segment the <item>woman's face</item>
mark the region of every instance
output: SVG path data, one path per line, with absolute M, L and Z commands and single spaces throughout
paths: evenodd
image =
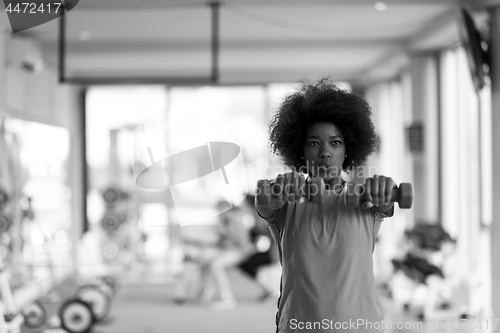
M 345 157 L 345 145 L 344 138 L 341 132 L 333 123 L 325 122 L 318 122 L 309 126 L 306 132 L 306 138 L 304 146 L 304 156 L 305 164 L 309 171 L 313 176 L 322 178 L 326 182 L 334 178 L 340 177 Z

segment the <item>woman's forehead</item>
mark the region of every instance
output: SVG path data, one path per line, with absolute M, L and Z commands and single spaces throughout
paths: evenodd
M 340 130 L 337 126 L 330 122 L 316 122 L 307 127 L 306 134 L 307 137 L 322 136 L 343 136 L 341 131 Z

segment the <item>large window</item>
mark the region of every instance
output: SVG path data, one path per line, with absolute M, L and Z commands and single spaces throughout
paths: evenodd
M 457 253 L 463 263 L 455 268 L 464 282 L 465 293 L 472 313 L 487 311 L 491 308 L 489 295 L 491 295 L 489 278 L 490 260 L 490 233 L 485 227 L 491 219 L 491 172 L 489 168 L 491 155 L 490 118 L 491 111 L 489 99 L 490 89 L 488 85 L 480 92 L 476 92 L 473 86 L 464 48 L 457 48 L 441 53 L 440 64 L 441 120 L 440 124 L 441 142 L 441 171 L 442 221 L 443 225 L 457 241 Z
M 38 270 L 64 266 L 70 268 L 70 263 L 72 216 L 69 166 L 70 136 L 68 130 L 63 128 L 10 118 L 0 119 L 0 149 L 2 158 L 0 164 L 0 185 L 9 197 L 8 204 L 0 209 L 11 220 L 10 230 L 1 234 L 1 248 L 9 248 L 15 264 L 14 271 L 26 278 L 31 278 Z
M 246 194 L 254 192 L 257 180 L 274 174 L 265 174 L 266 168 L 279 162 L 268 153 L 268 128 L 272 112 L 292 85 L 276 84 L 267 86 L 199 87 L 169 87 L 155 86 L 121 87 L 92 87 L 87 94 L 87 151 L 89 170 L 88 217 L 95 236 L 111 239 L 103 233 L 103 217 L 113 209 L 118 210 L 126 217 L 127 232 L 121 236 L 130 238 L 133 245 L 132 234 L 143 234 L 148 241 L 144 248 L 148 256 L 163 257 L 174 244 L 178 235 L 179 226 L 194 224 L 214 223 L 218 214 L 216 203 L 227 200 L 227 208 L 239 203 Z M 128 204 L 112 207 L 105 202 L 104 195 L 110 187 L 118 188 L 126 194 Z M 154 176 L 147 184 L 140 182 L 141 177 L 150 170 Z M 180 159 L 172 159 L 174 155 L 182 155 Z M 224 143 L 218 146 L 214 143 Z

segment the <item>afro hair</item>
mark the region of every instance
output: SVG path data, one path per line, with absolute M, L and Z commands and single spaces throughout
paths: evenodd
M 318 122 L 330 122 L 339 128 L 344 137 L 347 156 L 342 166 L 345 171 L 361 165 L 366 161 L 367 157 L 377 149 L 378 139 L 371 118 L 372 113 L 369 105 L 364 99 L 358 96 L 340 88 L 325 77 L 317 82 L 302 81 L 298 90 L 285 97 L 274 116 L 270 125 L 270 149 L 275 156 L 279 156 L 285 165 L 300 170 L 304 165 L 303 155 L 306 132 L 309 126 Z

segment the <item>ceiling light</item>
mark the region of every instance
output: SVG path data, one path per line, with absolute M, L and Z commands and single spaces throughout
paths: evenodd
M 377 2 L 374 4 L 374 8 L 379 11 L 382 11 L 387 9 L 387 4 L 383 2 Z

